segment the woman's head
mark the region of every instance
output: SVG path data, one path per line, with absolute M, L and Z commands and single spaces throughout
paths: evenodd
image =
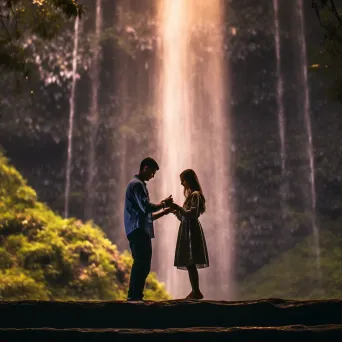
M 200 186 L 198 178 L 194 170 L 190 169 L 185 169 L 180 175 L 181 184 L 183 185 L 185 190 L 190 190 L 191 192 L 196 191 L 201 191 L 201 186 Z
M 197 176 L 194 170 L 190 169 L 185 169 L 180 175 L 181 184 L 183 185 L 184 189 L 184 193 L 185 197 L 188 197 L 192 192 L 196 191 L 200 192 L 201 195 L 203 199 L 203 204 L 205 203 L 205 199 L 203 194 L 202 189 Z

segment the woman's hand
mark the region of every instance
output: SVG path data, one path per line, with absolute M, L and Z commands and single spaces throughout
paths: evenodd
M 172 203 L 170 206 L 170 208 L 174 211 L 178 211 L 180 208 L 180 206 L 175 203 Z
M 176 210 L 170 207 L 167 208 L 163 210 L 163 215 L 167 215 L 171 213 L 175 215 L 176 217 L 178 214 L 178 210 Z

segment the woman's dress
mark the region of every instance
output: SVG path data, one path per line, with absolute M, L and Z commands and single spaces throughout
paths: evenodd
M 174 265 L 179 269 L 187 270 L 187 266 L 194 265 L 198 268 L 204 268 L 209 267 L 209 261 L 206 242 L 203 230 L 198 218 L 199 218 L 201 209 L 204 205 L 202 196 L 199 191 L 194 191 L 185 200 L 183 207 L 180 207 L 176 215 L 179 220 L 181 221 L 179 229 L 175 254 Z

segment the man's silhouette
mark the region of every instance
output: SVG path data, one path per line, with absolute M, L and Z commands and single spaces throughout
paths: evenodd
M 151 268 L 152 248 L 151 238 L 154 238 L 154 234 L 153 221 L 169 213 L 170 211 L 169 207 L 173 200 L 171 195 L 167 198 L 158 204 L 150 203 L 149 194 L 146 186 L 146 182 L 153 178 L 156 173 L 159 169 L 157 162 L 153 159 L 148 157 L 141 162 L 139 172 L 129 183 L 126 190 L 124 214 L 125 231 L 128 239 L 133 259 L 133 264 L 131 272 L 128 295 L 127 301 L 139 301 L 143 299 L 143 292 L 146 280 Z M 162 209 L 160 212 L 156 212 Z

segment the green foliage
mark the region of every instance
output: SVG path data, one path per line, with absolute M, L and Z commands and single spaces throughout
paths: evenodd
M 328 93 L 333 100 L 342 101 L 342 20 L 342 10 L 341 6 L 336 6 L 334 0 L 320 0 L 318 4 L 314 2 L 317 15 L 320 23 L 324 31 L 324 44 L 321 46 L 319 51 L 312 55 L 311 70 L 321 73 L 326 79 L 329 86 L 327 87 Z
M 1 183 L 0 192 L 0 214 L 6 216 L 7 210 L 22 210 L 28 207 L 32 207 L 36 199 L 36 194 L 34 190 L 27 186 L 23 178 L 17 170 L 13 166 L 8 165 L 7 160 L 0 151 L 0 185 Z
M 342 298 L 342 289 L 341 285 L 342 273 L 341 261 L 342 259 L 342 238 L 341 233 L 324 230 L 320 237 L 321 254 L 320 259 L 321 263 L 320 272 L 318 270 L 316 260 L 316 252 L 314 248 L 315 244 L 313 236 L 310 236 L 303 241 L 299 243 L 292 249 L 286 252 L 247 278 L 240 286 L 240 299 L 276 298 L 307 299 L 332 298 Z M 336 223 L 340 226 L 342 222 Z
M 33 299 L 38 300 L 49 300 L 48 292 L 43 283 L 38 283 L 35 279 L 31 277 L 23 270 L 17 268 L 13 269 L 9 269 L 0 271 L 0 300 L 29 300 Z
M 91 222 L 83 223 L 75 218 L 65 219 L 55 214 L 44 204 L 37 201 L 36 194 L 26 183 L 22 176 L 9 164 L 4 156 L 0 154 L 0 196 L 1 201 L 0 210 L 0 300 L 36 299 L 51 300 L 124 300 L 126 296 L 132 259 L 127 251 L 121 254 L 117 249 L 105 236 L 101 229 Z M 146 299 L 155 300 L 165 300 L 170 298 L 162 284 L 157 281 L 155 274 L 150 274 L 146 287 Z
M 54 37 L 66 23 L 69 18 L 82 15 L 84 11 L 83 5 L 77 4 L 75 0 L 10 0 L 3 2 L 0 6 L 0 64 L 8 69 L 22 71 L 27 74 L 28 69 L 27 56 L 29 51 L 29 47 L 23 43 L 28 34 L 39 37 L 43 39 L 50 39 Z

